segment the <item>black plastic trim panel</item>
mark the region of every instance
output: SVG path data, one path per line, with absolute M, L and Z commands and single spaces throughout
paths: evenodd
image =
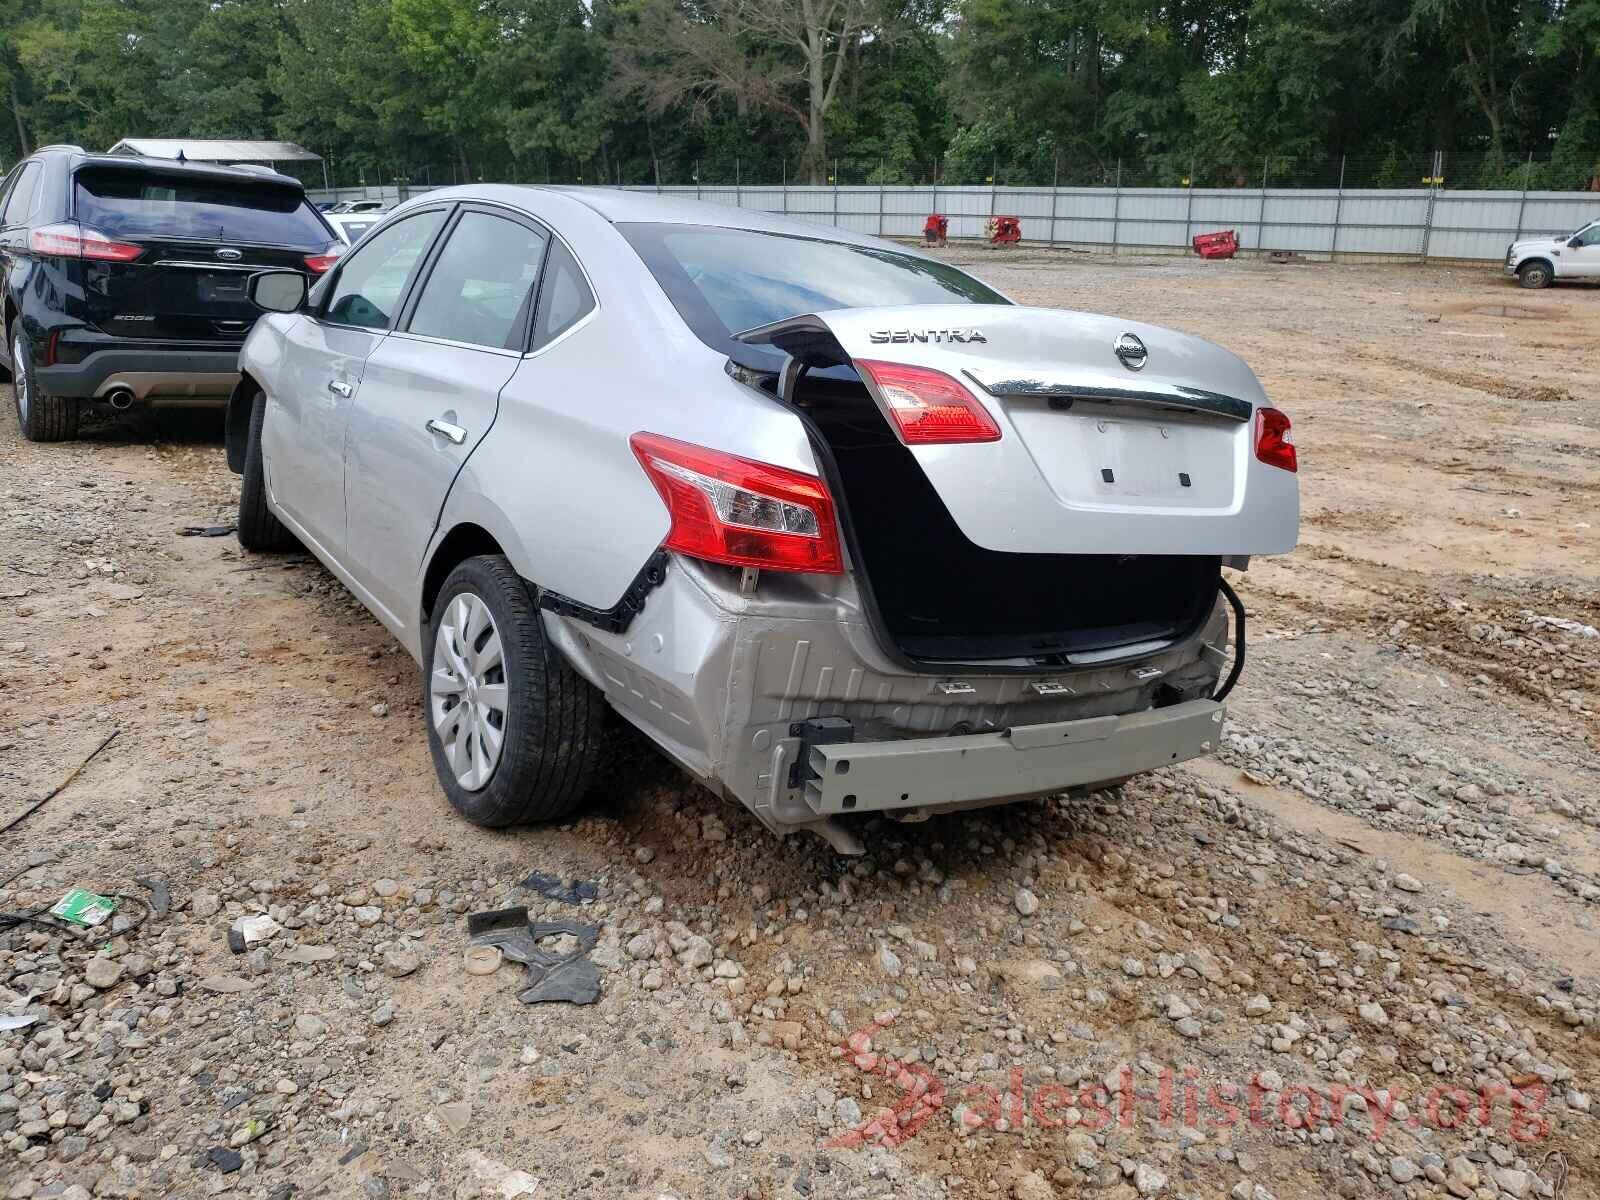
M 539 607 L 563 615 L 572 617 L 610 633 L 625 633 L 642 608 L 649 594 L 664 583 L 669 556 L 666 551 L 657 549 L 615 605 L 605 609 L 594 608 L 552 591 L 539 589 Z

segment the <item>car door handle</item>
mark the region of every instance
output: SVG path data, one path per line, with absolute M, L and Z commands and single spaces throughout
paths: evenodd
M 349 398 L 353 392 L 352 386 L 348 383 L 337 380 L 330 380 L 327 384 L 327 389 L 331 392 L 343 398 Z
M 425 427 L 429 432 L 443 436 L 456 445 L 462 444 L 467 436 L 467 430 L 460 426 L 434 418 L 427 421 Z

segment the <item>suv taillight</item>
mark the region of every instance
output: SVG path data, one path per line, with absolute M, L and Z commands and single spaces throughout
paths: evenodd
M 1297 472 L 1297 456 L 1292 434 L 1290 419 L 1282 411 L 1268 407 L 1258 409 L 1256 416 L 1256 457 L 1264 463 L 1292 472 Z
M 333 246 L 322 254 L 306 256 L 304 260 L 307 267 L 313 274 L 321 275 L 331 268 L 343 254 L 343 247 Z
M 663 547 L 706 561 L 771 570 L 840 574 L 844 569 L 834 505 L 825 485 L 815 476 L 749 460 L 655 434 L 640 432 L 631 437 L 630 445 L 665 502 L 673 521 Z
M 49 256 L 120 262 L 131 261 L 144 252 L 142 246 L 117 241 L 96 230 L 71 223 L 60 223 L 33 229 L 28 240 L 32 253 Z
M 934 369 L 889 362 L 857 360 L 854 367 L 876 388 L 905 445 L 993 442 L 1001 439 L 1001 431 L 991 415 L 963 385 L 950 376 Z

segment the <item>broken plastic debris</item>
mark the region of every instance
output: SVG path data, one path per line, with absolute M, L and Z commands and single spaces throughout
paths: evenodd
M 593 1004 L 600 996 L 600 983 L 597 969 L 587 956 L 598 940 L 598 927 L 571 921 L 530 922 L 525 907 L 468 914 L 470 947 L 496 947 L 505 957 L 526 965 L 525 987 L 517 994 L 521 1003 L 564 1002 L 579 1004 Z M 579 946 L 570 954 L 557 954 L 539 947 L 541 939 L 564 935 L 575 938 Z
M 576 905 L 585 900 L 595 900 L 598 895 L 598 886 L 594 881 L 574 880 L 569 883 L 558 878 L 539 871 L 534 871 L 520 884 L 523 888 L 535 891 L 549 899 L 568 904 Z
M 73 888 L 49 910 L 50 915 L 74 924 L 91 927 L 98 926 L 108 919 L 117 908 L 117 901 L 113 898 L 100 895 L 81 888 Z
M 6 1032 L 26 1027 L 35 1023 L 41 1018 L 36 1014 L 2 1014 L 0 1018 L 0 1032 Z

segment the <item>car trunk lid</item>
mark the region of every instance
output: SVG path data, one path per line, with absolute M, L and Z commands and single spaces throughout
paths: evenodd
M 1268 402 L 1250 369 L 1237 357 L 1200 339 L 1151 325 L 1098 315 L 1014 306 L 957 304 L 846 309 L 794 318 L 740 334 L 741 342 L 776 345 L 798 363 L 820 368 L 872 360 L 932 368 L 957 379 L 994 418 L 1002 434 L 993 442 L 907 446 L 961 533 L 982 549 L 1023 554 L 1165 555 L 1240 555 L 1283 552 L 1293 547 L 1298 527 L 1298 492 L 1294 475 L 1255 458 L 1253 413 Z

